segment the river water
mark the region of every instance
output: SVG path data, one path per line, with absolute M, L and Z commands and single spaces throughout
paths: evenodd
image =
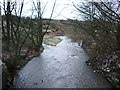
M 45 49 L 42 54 L 38 57 L 33 58 L 32 60 L 28 62 L 23 69 L 19 71 L 17 76 L 15 77 L 14 84 L 15 88 L 107 88 L 111 86 L 102 78 L 97 74 L 92 71 L 86 64 L 85 61 L 88 60 L 88 57 L 82 48 L 76 43 L 71 42 L 71 40 L 64 36 L 60 36 L 60 38 L 63 40 L 56 46 L 52 46 L 46 45 L 44 44 Z

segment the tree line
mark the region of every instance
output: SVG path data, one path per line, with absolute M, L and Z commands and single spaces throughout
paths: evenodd
M 3 11 L 2 20 L 2 30 L 3 52 L 6 51 L 10 54 L 10 57 L 14 59 L 15 62 L 21 58 L 21 53 L 23 48 L 27 48 L 26 55 L 24 55 L 24 58 L 26 58 L 28 53 L 33 49 L 37 52 L 38 51 L 40 51 L 40 49 L 42 46 L 42 44 L 43 38 L 49 27 L 51 21 L 55 6 L 56 2 L 56 0 L 55 1 L 53 4 L 53 6 L 52 10 L 50 14 L 50 18 L 48 19 L 46 27 L 46 31 L 44 33 L 43 31 L 43 16 L 44 10 L 46 6 L 42 7 L 41 3 L 40 1 L 36 2 L 33 1 L 33 10 L 31 11 L 32 13 L 35 12 L 37 13 L 37 15 L 34 19 L 32 16 L 32 15 L 29 17 L 22 17 L 22 13 L 24 5 L 24 0 L 18 2 L 14 2 L 6 1 L 4 0 L 2 4 Z M 19 11 L 18 9 L 19 7 Z
M 102 52 L 100 53 L 102 54 L 109 53 L 109 54 L 114 51 L 120 51 L 120 1 L 110 2 L 101 2 L 103 1 L 98 2 L 94 2 L 95 1 L 93 0 L 93 2 L 86 2 L 87 3 L 81 2 L 77 4 L 73 3 L 73 5 L 79 14 L 78 16 L 83 16 L 85 23 L 81 23 L 77 22 L 79 27 L 84 29 L 87 34 L 89 34 L 91 37 L 92 35 L 93 41 L 89 41 L 90 43 L 93 42 L 97 43 L 96 47 L 96 52 Z M 105 53 L 101 53 L 103 52 L 105 52 Z

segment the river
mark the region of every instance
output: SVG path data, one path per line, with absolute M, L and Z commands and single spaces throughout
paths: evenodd
M 99 74 L 93 72 L 93 71 L 90 67 L 86 65 L 85 61 L 88 60 L 88 57 L 84 51 L 77 43 L 71 42 L 71 40 L 64 36 L 60 36 L 60 38 L 63 40 L 56 46 L 52 46 L 44 44 L 45 49 L 42 54 L 38 57 L 33 58 L 32 60 L 28 62 L 22 70 L 20 70 L 14 80 L 14 87 L 17 88 L 107 88 L 111 86 L 106 82 L 106 80 L 99 76 Z

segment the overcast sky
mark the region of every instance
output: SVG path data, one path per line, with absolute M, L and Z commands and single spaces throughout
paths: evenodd
M 77 16 L 77 15 L 75 11 L 75 9 L 72 5 L 72 1 L 73 2 L 76 4 L 80 2 L 87 1 L 85 0 L 57 0 L 55 8 L 53 15 L 53 19 L 69 19 L 67 18 L 75 19 L 73 18 Z M 47 2 L 47 5 L 44 12 L 43 17 L 45 18 L 49 18 L 51 14 L 53 6 L 55 0 L 34 0 L 35 4 L 37 1 L 41 1 L 42 6 L 43 8 L 46 4 Z M 32 12 L 32 9 L 31 11 L 33 4 L 33 0 L 24 0 L 24 6 L 23 9 L 22 16 L 31 16 Z M 21 1 L 23 1 L 23 0 L 9 0 L 12 1 L 17 1 L 17 3 Z M 101 0 L 104 1 L 117 1 L 115 0 Z M 36 12 L 35 14 L 36 11 L 35 10 L 33 16 L 35 16 Z M 86 0 L 89 1 L 93 1 L 91 0 Z M 97 1 L 101 1 L 99 0 L 94 0 Z M 81 18 L 82 20 L 82 17 Z
M 75 16 L 75 14 L 71 13 L 75 10 L 74 9 L 72 5 L 72 2 L 76 3 L 79 1 L 77 0 L 57 0 L 55 8 L 53 15 L 53 18 L 56 19 L 61 19 L 74 18 Z M 53 6 L 55 0 L 41 0 L 42 4 L 42 6 L 43 8 L 46 4 L 47 2 L 47 5 L 44 12 L 43 17 L 45 18 L 49 18 L 51 14 Z M 32 0 L 25 0 L 25 2 L 24 9 L 22 10 L 24 10 L 22 15 L 27 16 L 31 15 L 32 10 L 31 12 L 31 6 L 33 5 Z M 39 0 L 35 0 L 33 1 L 37 1 Z
M 57 0 L 56 3 L 54 11 L 52 18 L 55 19 L 70 19 L 68 18 L 73 19 L 75 16 L 75 14 L 73 14 L 74 9 L 75 10 L 73 6 L 72 7 L 72 2 L 77 3 L 79 2 L 77 1 L 84 1 L 82 0 Z M 22 12 L 22 16 L 31 16 L 31 15 L 34 16 L 35 16 L 37 11 L 34 10 L 34 14 L 32 15 L 32 11 L 33 1 L 35 2 L 35 4 L 39 1 L 41 1 L 41 4 L 43 8 L 46 4 L 45 12 L 44 10 L 43 18 L 50 18 L 50 17 L 54 3 L 55 0 L 25 0 L 24 1 L 23 11 Z M 17 4 L 17 8 L 18 12 L 20 10 L 19 3 L 24 0 L 8 0 L 5 0 L 6 1 L 4 2 L 11 1 L 13 2 L 16 1 L 18 5 Z M 1 0 L 0 1 L 1 3 L 2 1 L 2 5 L 4 0 Z M 2 13 L 3 15 L 3 11 L 4 11 L 2 8 Z

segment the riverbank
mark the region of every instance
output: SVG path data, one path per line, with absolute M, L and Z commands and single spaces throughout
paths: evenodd
M 14 77 L 17 73 L 17 72 L 23 68 L 31 59 L 38 56 L 38 54 L 39 56 L 42 51 L 43 53 L 43 48 L 41 48 L 39 52 L 35 52 L 31 51 L 31 55 L 30 53 L 26 58 L 20 58 L 19 61 L 18 61 L 16 66 L 15 67 L 13 62 L 9 62 L 13 60 L 11 59 L 13 58 L 8 57 L 10 58 L 5 58 L 5 56 L 1 57 L 5 59 L 3 60 L 9 63 L 6 63 L 6 65 L 3 61 L 2 66 L 2 77 L 3 75 L 2 80 L 2 89 L 9 89 L 12 85 L 14 83 L 12 83 L 14 79 Z M 5 54 L 4 52 L 3 54 Z
M 97 73 L 101 74 L 101 76 L 105 78 L 111 85 L 112 87 L 119 88 L 120 86 L 120 51 L 116 50 L 105 52 L 101 50 L 103 49 L 101 45 L 100 46 L 97 42 L 96 43 L 92 37 L 83 31 L 78 29 L 74 29 L 74 30 L 69 31 L 70 32 L 68 35 L 67 31 L 68 32 L 68 29 L 65 34 L 67 34 L 65 35 L 73 40 L 71 41 L 78 43 L 78 46 L 80 42 L 83 41 L 82 47 L 85 51 L 89 57 L 90 59 L 87 61 L 86 62 L 87 65 L 91 67 L 92 67 L 93 71 Z
M 72 42 L 71 41 L 70 39 L 64 36 L 60 36 L 60 40 L 61 39 L 63 40 L 56 45 L 57 46 L 52 46 L 44 44 L 45 49 L 42 54 L 38 57 L 32 59 L 23 69 L 19 71 L 17 76 L 15 78 L 14 83 L 14 87 L 17 88 L 108 88 L 106 87 L 110 88 L 109 84 L 102 78 L 97 74 L 94 73 L 85 63 L 86 60 L 88 60 L 88 58 L 86 54 L 82 48 L 76 43 Z
M 4 88 L 2 89 L 9 89 L 12 85 L 13 79 L 14 81 L 14 76 L 16 76 L 16 75 L 19 71 L 20 70 L 23 68 L 24 68 L 25 65 L 33 58 L 38 56 L 43 52 L 44 48 L 45 47 L 42 47 L 39 52 L 37 52 L 31 51 L 29 55 L 28 53 L 28 57 L 27 55 L 26 59 L 23 59 L 19 60 L 18 65 L 14 68 L 11 68 L 12 66 L 13 65 L 9 65 L 9 67 L 7 66 L 3 63 L 3 74 L 4 78 L 3 76 L 3 82 L 1 83 L 4 83 L 2 87 Z M 44 38 L 43 43 L 47 44 L 48 45 L 55 46 L 60 42 L 62 41 L 60 38 L 52 35 L 53 36 L 49 35 L 45 35 Z M 11 58 L 5 58 L 4 54 L 3 56 L 4 60 L 8 60 Z M 12 71 L 8 71 L 10 70 L 10 68 L 13 70 Z

